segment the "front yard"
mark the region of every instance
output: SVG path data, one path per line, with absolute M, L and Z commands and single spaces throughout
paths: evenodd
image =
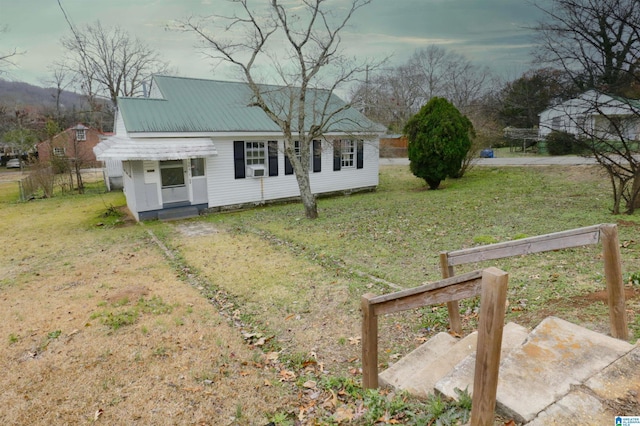
M 428 417 L 428 405 L 386 394 L 365 395 L 357 390 L 360 377 L 360 296 L 367 292 L 381 294 L 439 279 L 438 252 L 609 222 L 618 223 L 625 281 L 640 275 L 639 218 L 609 215 L 609 184 L 592 166 L 520 168 L 475 168 L 462 180 L 447 180 L 440 191 L 429 191 L 403 167 L 389 166 L 381 169 L 381 183 L 378 192 L 320 200 L 320 220 L 305 221 L 301 204 L 281 205 L 234 213 L 216 214 L 189 221 L 136 225 L 117 214 L 125 200 L 119 193 L 66 196 L 23 203 L 4 202 L 0 208 L 1 242 L 6 249 L 0 267 L 0 356 L 5 374 L 0 382 L 2 389 L 0 419 L 7 424 L 113 423 L 166 424 L 345 424 L 351 421 L 361 424 L 377 420 L 413 424 Z M 530 327 L 552 314 L 602 332 L 608 330 L 607 309 L 600 292 L 605 288 L 600 245 L 473 265 L 459 272 L 494 265 L 510 273 L 508 319 Z M 434 307 L 381 320 L 380 360 L 390 363 L 435 333 L 446 329 L 446 307 Z M 640 337 L 638 286 L 629 285 L 628 311 L 632 335 Z M 475 326 L 477 300 L 462 303 L 466 331 Z M 387 404 L 400 400 L 418 414 L 397 413 Z

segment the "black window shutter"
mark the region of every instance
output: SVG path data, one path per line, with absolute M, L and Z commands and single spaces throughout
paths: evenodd
M 339 140 L 335 140 L 333 145 L 333 171 L 337 171 L 341 170 L 341 141 Z
M 269 171 L 268 169 L 269 176 L 278 176 L 278 141 L 268 141 L 268 165 Z
M 244 145 L 244 141 L 234 141 L 234 159 L 235 179 L 240 179 L 245 178 L 245 170 Z
M 313 140 L 313 171 L 314 173 L 321 172 L 321 153 L 322 155 L 321 141 L 319 140 Z
M 357 169 L 362 169 L 364 165 L 364 144 L 363 140 L 358 140 L 357 143 Z
M 293 167 L 291 162 L 287 154 L 285 152 L 285 175 L 289 175 L 293 174 Z

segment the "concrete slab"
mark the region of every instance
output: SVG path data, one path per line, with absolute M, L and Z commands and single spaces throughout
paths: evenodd
M 549 317 L 543 321 L 532 332 L 527 340 L 521 347 L 514 350 L 501 362 L 500 373 L 497 395 L 497 411 L 519 423 L 530 422 L 541 412 L 558 400 L 569 394 L 572 386 L 581 384 L 633 348 L 629 343 L 594 332 L 555 317 Z
M 632 350 L 597 374 L 588 380 L 584 385 L 589 389 L 615 411 L 617 415 L 626 416 L 636 416 L 640 415 L 640 346 L 636 345 Z
M 423 369 L 425 365 L 445 354 L 449 352 L 450 348 L 456 344 L 460 340 L 447 333 L 442 332 L 437 334 L 401 359 L 379 374 L 379 382 L 381 386 L 390 386 L 399 389 L 406 389 L 407 384 L 417 372 L 419 370 Z
M 565 426 L 570 425 L 593 426 L 614 425 L 614 421 L 616 414 L 611 412 L 602 404 L 598 398 L 581 391 L 574 391 L 552 405 L 543 411 L 532 421 L 526 424 L 526 426 Z
M 472 394 L 475 373 L 476 351 L 476 345 L 474 345 L 472 353 L 467 356 L 459 363 L 447 374 L 442 377 L 434 386 L 436 391 L 450 398 L 457 399 L 456 388 L 462 390 L 466 389 Z M 503 359 L 515 348 L 521 346 L 528 336 L 529 330 L 524 327 L 514 323 L 509 323 L 504 326 L 501 353 L 501 359 Z

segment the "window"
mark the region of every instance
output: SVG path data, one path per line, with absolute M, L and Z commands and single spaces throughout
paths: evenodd
M 333 140 L 333 170 L 338 171 L 344 168 L 349 168 L 364 169 L 364 140 L 342 139 Z
M 171 160 L 167 161 L 160 161 L 161 180 L 163 188 L 171 187 L 184 186 L 185 184 L 183 161 L 181 160 Z
M 65 156 L 65 148 L 63 147 L 55 147 L 54 146 L 53 151 L 54 156 L 62 157 Z
M 260 141 L 258 142 L 246 142 L 245 149 L 245 160 L 247 166 L 258 165 L 265 165 L 265 141 Z
M 552 122 L 552 127 L 551 125 L 552 130 L 558 131 L 561 130 L 562 125 L 562 121 L 561 117 L 553 117 Z
M 79 141 L 86 141 L 86 133 L 85 129 L 76 129 L 76 140 Z
M 341 168 L 350 167 L 354 167 L 355 149 L 355 140 L 346 140 L 342 139 L 341 142 Z
M 191 159 L 191 176 L 194 177 L 200 177 L 205 175 L 205 163 L 204 158 L 193 158 L 195 159 Z
M 278 141 L 233 141 L 234 175 L 235 179 L 243 179 L 247 177 L 255 177 L 278 176 Z

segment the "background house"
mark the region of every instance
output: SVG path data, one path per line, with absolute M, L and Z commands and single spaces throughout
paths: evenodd
M 617 131 L 622 129 L 625 139 L 630 140 L 640 140 L 640 101 L 612 96 L 594 90 L 590 90 L 577 97 L 546 109 L 540 113 L 539 136 L 543 138 L 553 131 L 564 131 L 577 136 L 594 137 L 600 139 L 610 139 L 615 140 L 621 138 Z
M 123 185 L 129 209 L 138 220 L 168 217 L 177 212 L 196 212 L 206 209 L 229 209 L 300 197 L 300 191 L 289 160 L 284 151 L 284 136 L 279 127 L 259 108 L 251 105 L 252 92 L 245 83 L 159 76 L 154 76 L 150 98 L 119 98 L 114 136 L 107 138 L 94 149 L 98 159 L 104 161 L 121 160 L 123 169 Z M 369 120 L 353 108 L 347 108 L 334 116 L 323 138 L 313 141 L 309 160 L 311 165 L 310 178 L 312 192 L 316 194 L 371 189 L 378 185 L 379 134 L 385 129 Z M 325 91 L 317 91 L 307 108 L 312 115 L 319 106 L 327 105 L 334 112 L 346 105 L 343 101 Z M 273 99 L 289 91 L 287 87 L 269 86 Z
M 83 167 L 98 167 L 98 162 L 92 149 L 100 142 L 103 133 L 93 128 L 90 128 L 82 124 L 78 124 L 59 133 L 50 139 L 42 142 L 37 145 L 38 155 L 40 161 L 48 162 L 57 159 L 66 159 L 79 161 Z

